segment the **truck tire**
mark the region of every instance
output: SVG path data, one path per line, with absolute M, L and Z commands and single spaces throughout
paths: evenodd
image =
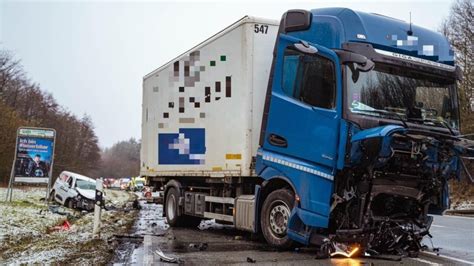
M 263 235 L 269 245 L 279 249 L 289 249 L 295 244 L 286 234 L 289 218 L 295 202 L 293 193 L 288 189 L 280 189 L 272 192 L 268 195 L 263 204 L 261 212 L 261 227 Z
M 188 227 L 193 228 L 198 226 L 201 222 L 202 218 L 186 215 L 180 215 L 178 210 L 179 206 L 178 204 L 179 198 L 179 194 L 176 188 L 172 187 L 168 191 L 165 202 L 166 206 L 165 210 L 167 223 L 172 227 Z
M 166 220 L 168 224 L 172 227 L 176 227 L 180 225 L 180 221 L 181 215 L 179 215 L 179 194 L 176 188 L 172 187 L 168 190 L 165 202 L 165 206 Z

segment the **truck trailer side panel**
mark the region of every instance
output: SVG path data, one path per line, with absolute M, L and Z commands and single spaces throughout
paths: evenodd
M 245 17 L 222 31 L 144 77 L 143 86 L 142 138 L 141 161 L 141 176 L 208 176 L 212 177 L 235 176 L 253 176 L 251 165 L 257 149 L 264 99 L 271 65 L 272 53 L 279 24 L 275 21 Z

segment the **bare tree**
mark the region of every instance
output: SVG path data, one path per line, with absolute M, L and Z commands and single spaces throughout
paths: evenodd
M 474 113 L 471 107 L 471 102 L 473 101 L 474 93 L 473 89 L 474 85 L 474 66 L 473 62 L 474 54 L 474 13 L 472 0 L 458 0 L 452 5 L 449 17 L 442 22 L 441 31 L 449 40 L 455 53 L 456 63 L 462 70 L 463 80 L 458 83 L 460 102 L 460 110 L 462 131 L 465 133 L 474 133 Z M 472 193 L 465 189 L 471 186 L 464 181 L 462 182 L 450 182 L 451 192 L 451 201 L 454 209 L 456 205 L 466 200 L 472 200 Z M 470 172 L 474 174 L 474 164 L 471 160 L 467 165 Z
M 92 175 L 100 163 L 100 150 L 91 118 L 87 116 L 80 119 L 58 104 L 52 95 L 43 91 L 38 84 L 33 83 L 28 79 L 19 61 L 14 59 L 9 52 L 0 50 L 0 114 L 0 169 L 0 182 L 5 183 L 8 179 L 15 149 L 15 143 L 16 129 L 20 126 L 33 126 L 48 127 L 56 129 L 57 135 L 55 157 L 54 175 L 57 176 L 60 171 L 65 170 L 75 171 L 87 175 Z
M 461 110 L 462 130 L 467 133 L 471 133 L 474 132 L 474 113 L 470 106 L 474 96 L 474 25 L 474 17 L 473 0 L 458 0 L 452 5 L 449 17 L 444 20 L 441 26 L 441 31 L 449 40 L 455 53 L 457 65 L 462 69 L 463 79 L 459 84 L 459 91 Z
M 102 154 L 102 164 L 100 169 L 99 174 L 104 177 L 113 177 L 117 178 L 126 177 L 137 176 L 139 175 L 140 153 L 140 142 L 132 138 L 127 141 L 122 141 L 115 144 L 111 147 L 104 150 Z

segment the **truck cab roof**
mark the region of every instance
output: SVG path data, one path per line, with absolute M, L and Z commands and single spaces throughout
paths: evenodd
M 450 65 L 454 65 L 454 53 L 451 49 L 448 40 L 441 34 L 409 23 L 401 20 L 377 14 L 356 11 L 346 8 L 324 8 L 310 10 L 313 16 L 311 27 L 306 31 L 300 31 L 287 33 L 290 35 L 322 45 L 334 49 L 341 49 L 343 43 L 352 42 L 370 43 L 374 48 L 397 53 L 409 55 L 444 64 Z

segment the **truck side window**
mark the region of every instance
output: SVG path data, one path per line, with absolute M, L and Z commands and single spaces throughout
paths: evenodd
M 331 109 L 335 108 L 335 90 L 336 92 L 335 70 L 333 62 L 328 59 L 318 55 L 310 55 L 304 54 L 289 47 L 286 49 L 284 57 L 282 83 L 283 91 L 288 95 L 313 106 L 322 108 Z

